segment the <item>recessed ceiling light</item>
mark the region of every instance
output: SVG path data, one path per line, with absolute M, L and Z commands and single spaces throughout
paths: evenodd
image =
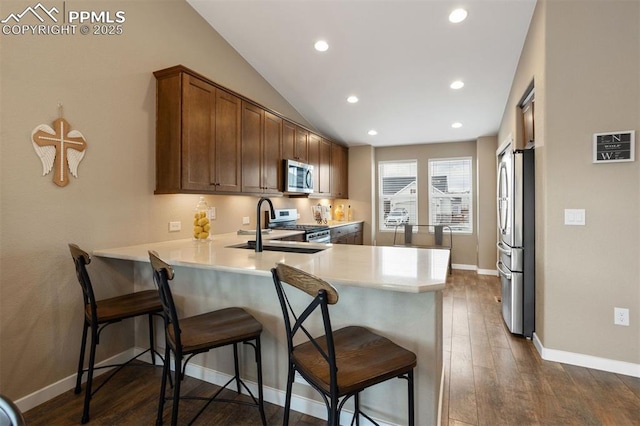
M 352 103 L 357 103 L 359 100 L 357 96 L 352 95 L 347 98 L 347 102 Z
M 328 50 L 329 46 L 327 42 L 323 40 L 318 40 L 314 45 L 315 49 L 318 51 L 323 52 L 327 50 Z
M 449 18 L 450 22 L 455 23 L 459 23 L 465 20 L 468 14 L 466 10 L 461 8 L 453 10 L 449 16 Z
M 461 80 L 456 80 L 450 84 L 450 88 L 455 90 L 460 89 L 463 87 L 464 87 L 464 82 L 460 81 Z
M 460 128 L 462 127 L 462 123 L 458 122 L 453 122 L 455 123 L 452 123 L 451 127 L 454 128 Z
M 378 134 L 378 132 L 377 131 L 372 129 L 373 130 L 369 130 L 368 133 L 370 136 L 374 136 Z

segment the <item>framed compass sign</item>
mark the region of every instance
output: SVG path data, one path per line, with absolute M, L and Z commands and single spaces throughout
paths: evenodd
M 604 133 L 595 133 L 593 136 L 593 163 L 628 162 L 634 161 L 635 141 L 635 131 L 624 131 Z

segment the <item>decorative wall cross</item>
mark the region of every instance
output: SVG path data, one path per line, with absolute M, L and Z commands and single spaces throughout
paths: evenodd
M 53 182 L 57 185 L 63 187 L 67 185 L 69 181 L 68 174 L 69 170 L 74 177 L 77 177 L 77 169 L 80 162 L 83 159 L 87 145 L 84 137 L 78 130 L 70 130 L 71 126 L 62 116 L 61 111 L 62 107 L 60 106 L 60 117 L 53 122 L 53 128 L 47 125 L 39 125 L 32 132 L 32 141 L 34 149 L 42 161 L 43 169 L 43 176 L 47 174 L 54 168 Z

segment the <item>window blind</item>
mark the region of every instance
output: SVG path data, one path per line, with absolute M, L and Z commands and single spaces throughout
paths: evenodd
M 379 230 L 394 230 L 395 226 L 404 223 L 417 223 L 417 160 L 403 160 L 401 161 L 383 161 L 378 163 L 379 187 Z
M 472 160 L 469 156 L 460 158 L 436 159 L 429 159 L 429 215 L 431 224 L 438 224 L 449 225 L 454 232 L 472 233 L 473 229 L 472 192 Z

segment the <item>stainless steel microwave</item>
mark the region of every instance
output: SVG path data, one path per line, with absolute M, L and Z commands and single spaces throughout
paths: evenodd
M 292 160 L 284 160 L 285 174 L 286 178 L 285 185 L 285 192 L 294 193 L 313 193 L 314 190 L 313 185 L 314 180 L 313 175 L 314 169 L 313 165 L 303 163 Z

